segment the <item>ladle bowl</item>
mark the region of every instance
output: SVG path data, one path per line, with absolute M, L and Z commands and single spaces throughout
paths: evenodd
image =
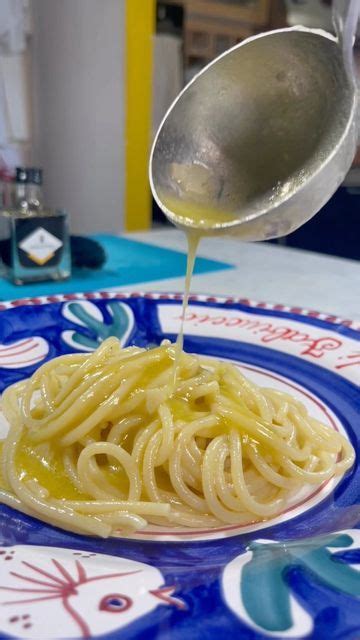
M 150 181 L 154 198 L 169 219 L 182 229 L 195 228 L 206 234 L 232 233 L 248 240 L 263 240 L 285 235 L 295 230 L 318 211 L 332 195 L 343 180 L 351 165 L 356 149 L 358 134 L 357 91 L 353 77 L 346 68 L 346 60 L 336 38 L 327 32 L 297 27 L 260 34 L 237 45 L 213 61 L 196 76 L 179 95 L 166 114 L 155 138 L 150 159 Z

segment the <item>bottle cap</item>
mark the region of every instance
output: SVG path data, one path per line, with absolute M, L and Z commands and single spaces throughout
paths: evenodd
M 16 178 L 15 178 L 17 183 L 22 183 L 24 184 L 28 182 L 28 171 L 26 168 L 22 167 L 16 167 Z
M 38 168 L 34 167 L 36 168 L 31 168 L 29 171 L 29 182 L 33 184 L 40 185 L 42 185 L 42 173 L 43 175 L 42 169 Z

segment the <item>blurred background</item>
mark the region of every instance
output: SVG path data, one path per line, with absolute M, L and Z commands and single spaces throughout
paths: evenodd
M 45 199 L 50 206 L 63 207 L 70 212 L 72 233 L 121 232 L 148 229 L 166 224 L 165 219 L 152 200 L 147 179 L 147 164 L 152 138 L 165 112 L 182 87 L 205 65 L 228 48 L 259 32 L 300 24 L 332 31 L 331 0 L 169 0 L 165 1 L 145 0 L 0 0 L 0 176 L 2 188 L 12 180 L 16 166 L 36 165 L 43 168 Z M 356 259 L 360 259 L 360 153 L 344 183 L 324 209 L 300 230 L 280 242 L 288 245 Z

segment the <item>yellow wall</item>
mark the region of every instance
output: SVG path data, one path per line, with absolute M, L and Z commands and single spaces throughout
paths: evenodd
M 126 0 L 126 104 L 125 127 L 126 144 L 125 151 L 125 230 L 129 231 L 144 230 L 150 228 L 152 215 L 150 190 L 148 178 L 148 162 L 151 138 L 153 34 L 155 29 L 155 16 L 156 4 L 155 0 Z

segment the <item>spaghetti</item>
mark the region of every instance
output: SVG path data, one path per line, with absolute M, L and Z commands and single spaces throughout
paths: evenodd
M 74 531 L 107 537 L 119 529 L 126 533 L 144 528 L 148 522 L 207 528 L 225 523 L 242 524 L 272 518 L 282 511 L 293 494 L 304 485 L 318 485 L 333 476 L 344 473 L 354 462 L 354 450 L 342 435 L 308 415 L 306 408 L 294 398 L 281 392 L 257 386 L 248 380 L 232 364 L 180 353 L 175 383 L 173 374 L 175 346 L 167 342 L 151 350 L 134 347 L 122 349 L 117 338 L 109 338 L 93 353 L 61 356 L 41 366 L 30 379 L 18 383 L 4 391 L 1 406 L 11 427 L 1 449 L 2 474 L 0 501 L 50 523 Z

